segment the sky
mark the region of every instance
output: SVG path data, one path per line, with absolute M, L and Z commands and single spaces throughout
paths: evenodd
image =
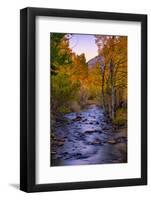
M 69 41 L 69 45 L 73 52 L 74 52 L 79 55 L 83 53 L 85 53 L 86 61 L 88 61 L 92 58 L 98 55 L 97 49 L 98 51 L 97 46 L 95 43 L 95 39 L 94 35 L 78 34 L 72 34 L 72 36 Z

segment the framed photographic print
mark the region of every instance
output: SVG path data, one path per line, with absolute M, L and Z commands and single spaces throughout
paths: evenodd
M 20 119 L 20 189 L 27 192 L 53 191 L 58 190 L 81 189 L 143 185 L 147 185 L 147 16 L 140 14 L 132 14 L 53 9 L 41 8 L 26 8 L 21 10 L 20 15 Z

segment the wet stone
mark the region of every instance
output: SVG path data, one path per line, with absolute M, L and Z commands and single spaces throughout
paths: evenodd
M 94 132 L 94 130 L 88 130 L 83 133 L 87 134 L 90 134 Z
M 56 154 L 56 151 L 52 151 L 51 154 Z
M 113 139 L 109 139 L 107 142 L 110 144 L 116 144 L 117 142 Z
M 90 144 L 95 145 L 102 144 L 101 140 L 97 139 L 97 140 L 91 142 Z
M 127 137 L 118 137 L 117 139 L 116 137 L 116 142 L 119 143 L 123 143 L 127 142 Z

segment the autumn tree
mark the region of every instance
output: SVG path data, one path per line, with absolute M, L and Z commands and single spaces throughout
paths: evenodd
M 112 119 L 114 119 L 116 115 L 116 111 L 122 102 L 126 104 L 127 100 L 126 98 L 127 84 L 127 37 L 123 36 L 96 36 L 96 43 L 98 46 L 98 54 L 104 58 L 104 64 L 101 70 L 102 78 L 102 91 L 104 92 L 105 89 L 105 97 L 104 105 L 108 111 Z
M 58 33 L 52 33 L 51 36 L 51 74 L 51 106 L 52 112 L 53 112 L 55 116 L 58 112 L 63 113 L 69 112 L 71 108 L 74 109 L 72 104 L 77 105 L 75 109 L 85 102 L 83 98 L 84 96 L 83 97 L 84 92 L 82 92 L 84 87 L 85 87 L 85 81 L 87 77 L 88 70 L 85 57 L 85 55 L 83 52 L 81 55 L 77 55 L 70 49 L 69 44 L 70 37 L 68 37 L 68 34 Z

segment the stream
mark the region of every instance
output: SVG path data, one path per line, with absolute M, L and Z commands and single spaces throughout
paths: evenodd
M 116 130 L 111 123 L 107 118 L 103 109 L 95 105 L 90 105 L 85 109 L 78 113 L 75 112 L 64 115 L 65 120 L 62 122 L 60 121 L 56 122 L 55 133 L 55 138 L 51 145 L 51 166 L 79 165 L 88 164 L 100 164 L 123 163 L 127 162 L 127 129 L 125 128 L 120 129 Z

